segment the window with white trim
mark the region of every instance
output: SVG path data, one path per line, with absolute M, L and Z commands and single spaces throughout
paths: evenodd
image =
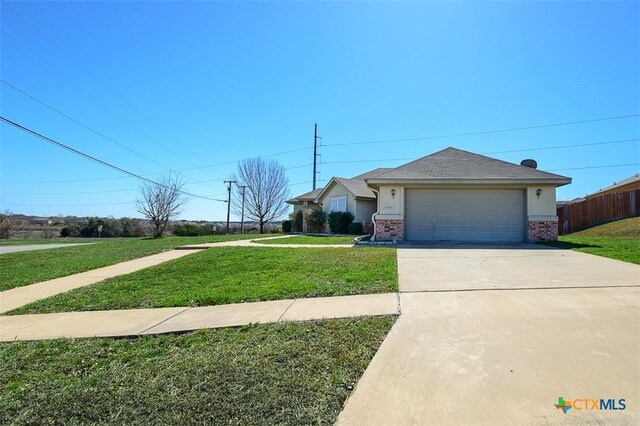
M 345 212 L 347 207 L 347 197 L 348 196 L 345 195 L 341 196 L 335 196 L 330 198 L 330 211 L 332 212 L 337 211 L 341 212 Z

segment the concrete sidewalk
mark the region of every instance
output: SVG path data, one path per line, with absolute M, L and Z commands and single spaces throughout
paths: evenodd
M 193 251 L 185 250 L 172 250 L 141 258 L 132 260 L 109 266 L 34 284 L 20 287 L 0 292 L 0 314 L 7 312 L 33 302 L 81 287 L 97 283 L 106 279 L 133 272 L 169 261 L 177 259 L 193 253 Z
M 132 336 L 186 331 L 205 328 L 215 328 L 246 325 L 253 323 L 269 323 L 285 321 L 298 321 L 331 318 L 341 318 L 399 314 L 398 294 L 394 293 L 380 294 L 282 300 L 191 308 L 187 307 L 62 313 L 13 316 L 0 316 L 0 341 L 35 340 L 62 338 L 109 337 L 118 336 Z

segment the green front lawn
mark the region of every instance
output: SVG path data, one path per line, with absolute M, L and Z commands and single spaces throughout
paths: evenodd
M 634 263 L 640 265 L 640 217 L 632 218 L 614 221 L 564 236 L 559 237 L 559 241 L 547 243 L 555 247 L 564 248 Z
M 550 242 L 547 244 L 560 248 L 571 249 L 582 252 L 611 258 L 637 264 L 640 264 L 640 240 L 619 239 L 608 237 L 574 237 L 570 236 L 561 236 L 557 242 Z
M 55 312 L 212 305 L 293 298 L 393 292 L 398 290 L 396 258 L 396 250 L 390 247 L 324 248 L 229 247 L 220 247 L 206 250 L 175 260 L 35 302 L 13 311 L 9 314 L 44 313 Z
M 0 348 L 0 424 L 107 424 L 130 425 L 169 424 L 226 424 L 332 425 L 341 408 L 393 324 L 394 317 L 371 318 L 263 325 L 128 339 L 65 339 L 46 341 L 1 343 Z
M 157 239 L 102 239 L 98 243 L 79 246 L 66 247 L 53 249 L 4 254 L 0 255 L 0 291 L 74 274 L 161 252 L 185 245 L 201 243 L 256 238 L 256 235 L 231 235 L 227 236 L 177 237 L 168 237 Z
M 282 238 L 262 240 L 254 241 L 261 244 L 303 244 L 322 245 L 329 244 L 354 245 L 354 236 L 317 236 L 301 235 L 299 236 L 294 236 L 286 238 Z

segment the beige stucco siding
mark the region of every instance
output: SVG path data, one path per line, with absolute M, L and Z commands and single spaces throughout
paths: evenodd
M 391 185 L 389 186 L 382 186 L 379 188 L 378 207 L 378 213 L 377 217 L 380 219 L 402 219 L 404 215 L 404 187 L 397 185 Z M 396 194 L 391 194 L 393 189 Z
M 356 201 L 356 211 L 354 221 L 364 223 L 371 223 L 372 221 L 371 219 L 373 214 L 377 211 L 377 202 L 374 200 L 364 200 L 360 199 Z
M 531 186 L 527 188 L 527 213 L 529 221 L 542 221 L 557 220 L 556 211 L 556 188 L 552 186 Z M 536 195 L 539 188 L 541 191 L 540 196 Z
M 338 196 L 347 196 L 346 211 L 351 212 L 355 217 L 356 213 L 356 202 L 355 198 L 351 192 L 346 189 L 343 185 L 335 181 L 331 188 L 327 190 L 319 201 L 322 205 L 323 211 L 327 214 L 331 213 L 330 206 L 330 198 Z

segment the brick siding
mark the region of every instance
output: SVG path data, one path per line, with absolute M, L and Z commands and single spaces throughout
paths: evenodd
M 375 238 L 382 241 L 389 240 L 404 240 L 404 219 L 376 219 L 376 233 Z
M 532 221 L 528 223 L 528 238 L 529 242 L 544 241 L 554 241 L 558 239 L 558 226 L 557 221 Z

